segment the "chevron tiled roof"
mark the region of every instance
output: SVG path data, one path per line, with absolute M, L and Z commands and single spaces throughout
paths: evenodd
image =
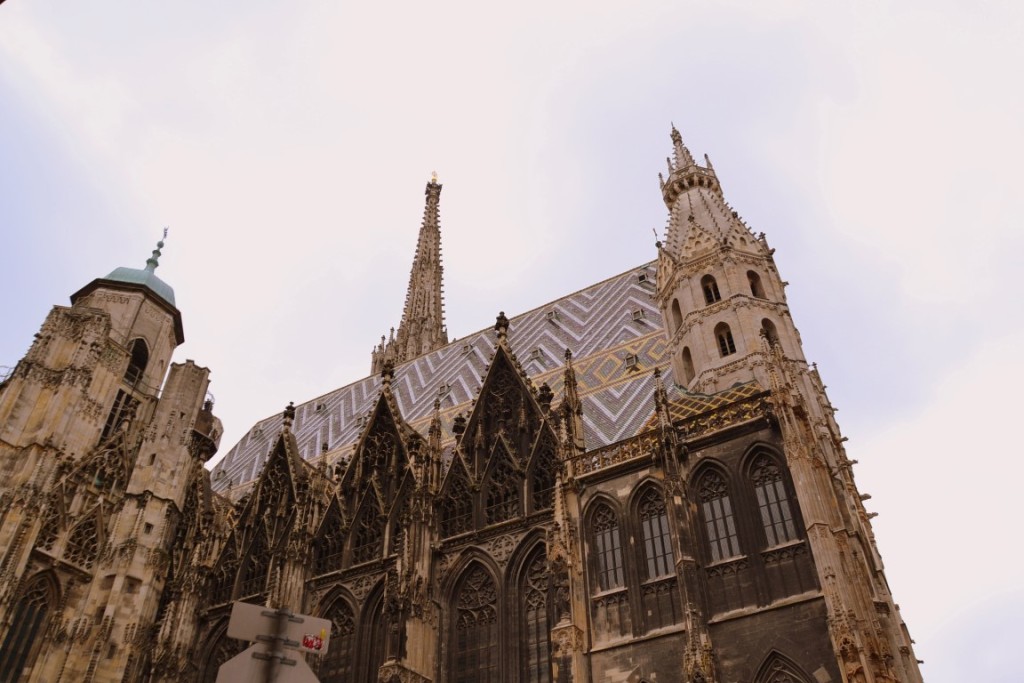
M 585 442 L 588 449 L 606 446 L 639 433 L 654 414 L 654 367 L 662 368 L 676 417 L 713 406 L 714 398 L 687 394 L 671 382 L 668 345 L 664 337 L 661 314 L 653 300 L 656 263 L 650 262 L 510 319 L 509 343 L 535 387 L 546 381 L 558 398 L 562 391 L 565 348 L 571 349 L 584 410 Z M 456 414 L 469 411 L 495 347 L 495 332 L 489 327 L 395 368 L 392 389 L 404 420 L 421 433 L 426 434 L 436 398 L 440 398 L 442 421 L 448 443 L 453 439 L 449 428 Z M 297 406 L 293 430 L 303 458 L 311 460 L 328 451 L 332 459 L 350 452 L 379 393 L 381 379 L 373 375 Z M 259 421 L 214 469 L 214 488 L 222 490 L 251 481 L 258 473 L 281 426 L 280 414 Z

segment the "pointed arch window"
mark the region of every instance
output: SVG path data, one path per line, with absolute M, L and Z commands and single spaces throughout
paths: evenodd
M 797 538 L 796 527 L 793 517 L 790 502 L 779 466 L 772 458 L 765 454 L 760 454 L 755 461 L 751 473 L 754 489 L 767 542 L 769 546 L 779 545 Z
M 731 330 L 727 323 L 718 323 L 715 329 L 715 335 L 721 356 L 724 357 L 732 354 L 736 352 L 736 348 Z
M 647 630 L 660 628 L 678 623 L 681 615 L 672 541 L 665 502 L 661 491 L 653 485 L 648 485 L 639 496 L 635 511 L 640 523 L 643 546 L 644 572 L 641 588 L 642 612 Z
M 512 467 L 506 457 L 501 457 L 489 476 L 485 512 L 487 524 L 493 524 L 512 519 L 518 516 L 520 512 L 520 477 Z
M 240 584 L 239 597 L 245 597 L 259 595 L 265 591 L 270 560 L 264 529 L 256 529 L 255 537 L 250 546 L 249 552 L 243 569 L 244 573 Z
M 614 510 L 607 503 L 599 503 L 589 517 L 589 541 L 593 558 L 591 566 L 594 578 L 591 582 L 592 597 L 591 606 L 595 640 L 601 640 L 619 637 L 630 633 L 631 627 L 629 591 L 625 587 L 625 570 L 622 550 L 619 520 Z
M 453 478 L 448 488 L 448 492 L 439 502 L 442 536 L 449 537 L 468 531 L 472 529 L 473 498 L 464 478 L 460 473 L 454 473 Z
M 678 332 L 683 322 L 683 317 L 680 305 L 677 299 L 673 299 L 671 309 L 672 331 L 673 335 Z
M 497 609 L 497 594 L 494 581 L 480 565 L 474 564 L 466 572 L 454 597 L 453 647 L 452 676 L 453 683 L 498 683 L 500 676 Z
M 218 569 L 213 578 L 211 593 L 213 605 L 230 601 L 233 597 L 234 587 L 238 571 L 237 557 L 233 545 L 224 552 Z
M 597 587 L 601 592 L 624 586 L 624 571 L 619 524 L 617 516 L 610 506 L 602 504 L 593 513 L 591 524 L 592 536 L 596 553 L 597 569 Z
M 812 679 L 808 676 L 793 662 L 788 658 L 776 652 L 772 652 L 759 669 L 754 683 L 811 683 Z
M 641 495 L 638 505 L 638 514 L 641 524 L 644 548 L 646 578 L 652 579 L 674 574 L 674 556 L 668 522 L 668 517 L 663 497 L 655 487 L 649 486 Z
M 319 680 L 323 683 L 348 683 L 354 676 L 355 639 L 356 633 L 354 612 L 345 600 L 337 599 L 324 616 L 332 624 L 329 650 L 320 660 L 317 670 Z
M 140 338 L 136 338 L 130 343 L 129 350 L 130 357 L 129 364 L 124 377 L 124 382 L 131 386 L 136 385 L 141 379 L 148 364 L 149 356 L 149 351 L 145 341 Z
M 342 521 L 340 515 L 335 511 L 329 512 L 323 528 L 313 548 L 314 560 L 314 569 L 317 574 L 323 574 L 340 569 L 342 564 L 345 536 L 342 530 Z
M 520 617 L 520 669 L 522 681 L 532 683 L 550 683 L 552 679 L 550 652 L 549 599 L 549 579 L 546 558 L 542 548 L 538 548 L 526 563 L 519 582 L 519 603 L 522 611 Z
M 38 654 L 39 644 L 50 620 L 52 609 L 55 603 L 51 581 L 45 576 L 38 575 L 29 581 L 13 608 L 11 625 L 0 647 L 0 683 L 14 683 L 20 679 L 25 668 L 31 669 Z
M 721 296 L 719 290 L 716 279 L 712 275 L 708 274 L 703 277 L 701 281 L 701 287 L 705 299 L 705 303 L 709 305 L 721 300 Z
M 682 360 L 685 383 L 688 384 L 692 381 L 696 374 L 691 352 L 689 347 L 684 347 L 682 354 Z
M 716 561 L 738 556 L 740 552 L 732 505 L 726 482 L 720 473 L 712 470 L 708 472 L 701 478 L 698 488 L 698 495 L 701 505 L 711 560 Z
M 544 442 L 539 448 L 534 460 L 530 478 L 532 505 L 532 512 L 551 508 L 553 503 L 555 484 L 555 471 L 557 467 L 552 444 Z
M 747 277 L 752 296 L 759 298 L 766 298 L 764 289 L 759 274 L 753 270 L 747 271 Z
M 779 343 L 779 337 L 776 326 L 768 319 L 766 318 L 761 321 L 761 327 L 762 333 L 768 342 L 769 346 L 774 346 Z
M 367 505 L 361 514 L 355 529 L 352 547 L 352 565 L 359 564 L 380 558 L 383 552 L 384 530 L 379 509 L 376 505 Z M 371 490 L 370 495 L 374 495 Z

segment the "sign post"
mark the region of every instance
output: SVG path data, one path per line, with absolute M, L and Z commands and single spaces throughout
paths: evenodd
M 234 602 L 227 632 L 229 637 L 256 643 L 221 666 L 215 683 L 250 683 L 260 677 L 266 683 L 318 683 L 318 679 L 301 657 L 289 658 L 285 650 L 324 654 L 327 650 L 330 637 L 331 624 L 329 620 L 293 613 L 287 608 L 273 609 L 241 602 Z

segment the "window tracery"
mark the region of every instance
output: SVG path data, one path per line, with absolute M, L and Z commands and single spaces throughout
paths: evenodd
M 496 455 L 499 459 L 489 476 L 485 511 L 487 524 L 493 524 L 515 518 L 519 515 L 520 501 L 520 479 L 518 474 L 505 457 Z
M 360 516 L 355 528 L 355 533 L 352 546 L 352 564 L 359 564 L 380 558 L 383 550 L 383 527 L 379 509 L 376 504 L 367 504 Z
M 449 537 L 468 531 L 472 529 L 472 496 L 465 479 L 461 472 L 455 472 L 446 494 L 439 502 L 442 536 Z
M 246 597 L 261 594 L 265 591 L 270 559 L 265 538 L 265 532 L 261 529 L 257 529 L 244 566 L 244 575 L 240 584 L 239 597 Z
M 642 612 L 648 630 L 665 627 L 677 623 L 681 617 L 673 550 L 666 506 L 662 493 L 651 484 L 641 492 L 637 505 L 637 515 L 639 519 L 643 544 L 645 579 L 641 587 Z
M 44 633 L 49 622 L 54 601 L 50 586 L 50 581 L 44 576 L 38 576 L 29 582 L 14 606 L 11 625 L 0 647 L 0 683 L 14 683 L 19 680 L 24 669 L 32 666 L 38 653 L 39 636 Z
M 765 454 L 760 454 L 752 467 L 752 480 L 767 541 L 769 546 L 779 545 L 797 538 L 796 528 L 788 496 L 780 469 L 774 460 Z
M 327 519 L 324 523 L 324 528 L 314 546 L 314 569 L 317 574 L 324 574 L 341 568 L 344 548 L 345 536 L 342 530 L 341 519 L 334 508 L 328 515 Z
M 594 512 L 591 518 L 591 528 L 595 551 L 597 566 L 597 590 L 605 591 L 624 586 L 624 571 L 618 518 L 609 505 L 601 504 Z
M 98 550 L 98 536 L 96 518 L 91 515 L 73 529 L 68 539 L 64 554 L 66 559 L 79 566 L 86 569 L 91 569 L 96 559 Z
M 740 552 L 732 506 L 726 482 L 720 473 L 710 470 L 701 478 L 698 490 L 712 562 L 737 556 Z
M 552 676 L 550 656 L 549 597 L 549 578 L 546 557 L 542 550 L 538 549 L 527 563 L 520 580 L 520 597 L 521 613 L 520 626 L 522 635 L 520 639 L 521 647 L 520 660 L 521 680 L 530 683 L 550 683 Z
M 474 564 L 468 569 L 455 597 L 453 665 L 453 683 L 497 683 L 500 677 L 498 646 L 497 597 L 494 580 L 480 565 Z
M 545 440 L 539 448 L 532 467 L 530 481 L 532 510 L 537 511 L 552 508 L 553 504 L 557 465 L 552 444 Z
M 345 600 L 338 599 L 323 617 L 331 621 L 332 626 L 331 631 L 330 646 L 326 654 L 320 659 L 317 671 L 319 679 L 322 683 L 348 683 L 354 675 L 355 641 L 355 618 L 352 609 Z

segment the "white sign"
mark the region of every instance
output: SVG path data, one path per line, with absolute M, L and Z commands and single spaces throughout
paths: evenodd
M 227 631 L 228 637 L 249 641 L 265 642 L 277 632 L 277 621 L 279 617 L 277 611 L 263 606 L 240 602 L 234 602 Z M 282 635 L 286 638 L 283 647 L 323 655 L 328 649 L 332 625 L 329 620 L 305 615 L 295 615 L 287 619 Z

